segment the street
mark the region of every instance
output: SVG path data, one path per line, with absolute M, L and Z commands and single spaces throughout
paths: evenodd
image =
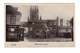
M 44 39 L 37 39 L 39 38 L 35 39 L 34 37 L 34 39 L 26 37 L 24 37 L 24 41 L 19 41 L 22 42 L 69 42 L 73 40 L 70 38 L 56 38 Z

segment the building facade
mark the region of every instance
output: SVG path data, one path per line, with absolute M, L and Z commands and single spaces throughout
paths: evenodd
M 20 23 L 21 13 L 19 11 L 18 13 L 18 9 L 13 7 L 10 5 L 6 5 L 6 41 L 13 41 L 24 40 L 23 35 L 24 37 L 24 32 L 23 27 L 22 29 Z

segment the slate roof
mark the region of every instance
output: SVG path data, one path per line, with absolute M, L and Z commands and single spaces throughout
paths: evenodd
M 15 9 L 15 8 L 10 5 L 6 5 L 6 14 L 10 14 L 17 15 L 17 14 L 21 15 L 21 13 Z

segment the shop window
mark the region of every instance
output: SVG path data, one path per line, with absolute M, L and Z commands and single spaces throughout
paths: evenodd
M 36 23 L 33 22 L 32 24 L 34 25 Z

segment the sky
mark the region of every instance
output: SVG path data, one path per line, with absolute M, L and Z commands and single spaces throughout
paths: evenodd
M 38 6 L 39 10 L 39 16 L 42 16 L 43 21 L 44 20 L 48 20 L 46 19 L 51 20 L 49 19 L 53 20 L 51 19 L 56 19 L 58 16 L 60 20 L 62 18 L 64 23 L 62 24 L 65 25 L 66 25 L 66 21 L 71 19 L 71 18 L 75 16 L 75 5 L 73 3 L 69 4 L 71 3 L 66 4 L 68 3 L 65 4 L 65 3 L 62 4 L 10 4 L 14 7 L 17 7 L 19 12 L 23 13 L 22 14 L 20 22 L 21 21 L 22 22 L 26 22 L 28 18 L 29 16 L 30 18 L 30 7 L 33 6 Z

